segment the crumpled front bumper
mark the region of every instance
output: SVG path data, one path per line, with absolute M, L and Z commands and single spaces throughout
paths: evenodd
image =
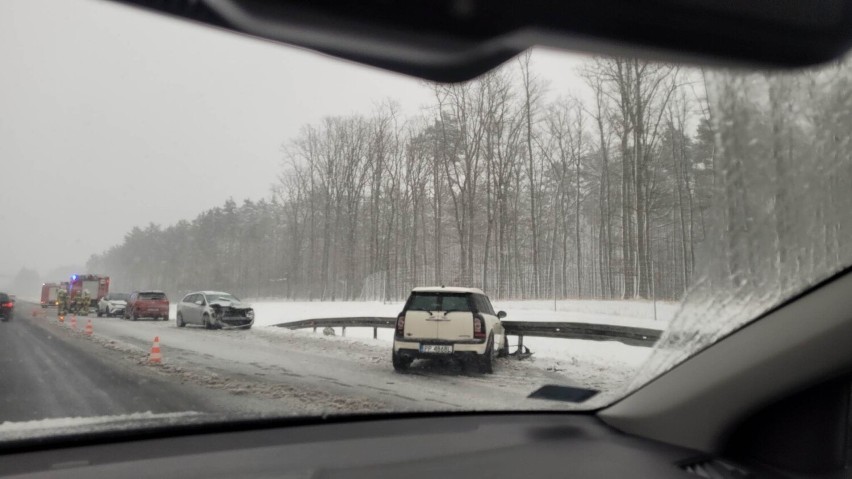
M 216 318 L 220 326 L 224 329 L 234 329 L 249 328 L 253 326 L 254 321 L 253 312 L 251 317 L 246 316 L 247 312 L 253 310 L 240 310 L 228 308 L 220 313 Z

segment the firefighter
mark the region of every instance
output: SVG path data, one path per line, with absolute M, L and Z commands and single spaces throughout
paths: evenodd
M 82 316 L 88 316 L 89 313 L 90 303 L 91 302 L 90 297 L 88 290 L 84 290 L 82 296 L 80 300 L 79 309 L 79 314 Z
M 59 289 L 57 293 L 57 315 L 62 316 L 66 315 L 68 311 L 68 297 L 67 292 L 63 289 Z
M 73 290 L 69 295 L 69 301 L 68 312 L 72 314 L 76 314 L 77 313 L 77 309 L 78 301 L 79 294 L 73 294 Z

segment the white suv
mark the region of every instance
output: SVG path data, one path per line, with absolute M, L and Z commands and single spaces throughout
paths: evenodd
M 506 317 L 506 312 L 495 313 L 488 297 L 479 288 L 437 287 L 420 287 L 413 290 L 396 322 L 392 359 L 395 371 L 405 371 L 415 359 L 452 356 L 462 359 L 475 360 L 482 372 L 493 373 L 493 357 L 508 354 L 507 338 L 500 319 Z

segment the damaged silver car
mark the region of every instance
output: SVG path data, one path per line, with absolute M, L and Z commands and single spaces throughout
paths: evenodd
M 247 304 L 243 303 L 236 297 L 230 293 L 210 291 L 202 291 L 188 294 L 177 305 L 176 321 L 177 327 L 183 327 L 190 324 L 203 326 L 208 329 L 215 329 L 232 328 L 247 329 L 251 328 L 254 322 L 254 310 Z

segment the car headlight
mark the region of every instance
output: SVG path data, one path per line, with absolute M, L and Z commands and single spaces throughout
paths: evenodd
M 254 319 L 254 311 L 252 310 L 248 310 L 246 313 L 246 317 L 249 319 Z

